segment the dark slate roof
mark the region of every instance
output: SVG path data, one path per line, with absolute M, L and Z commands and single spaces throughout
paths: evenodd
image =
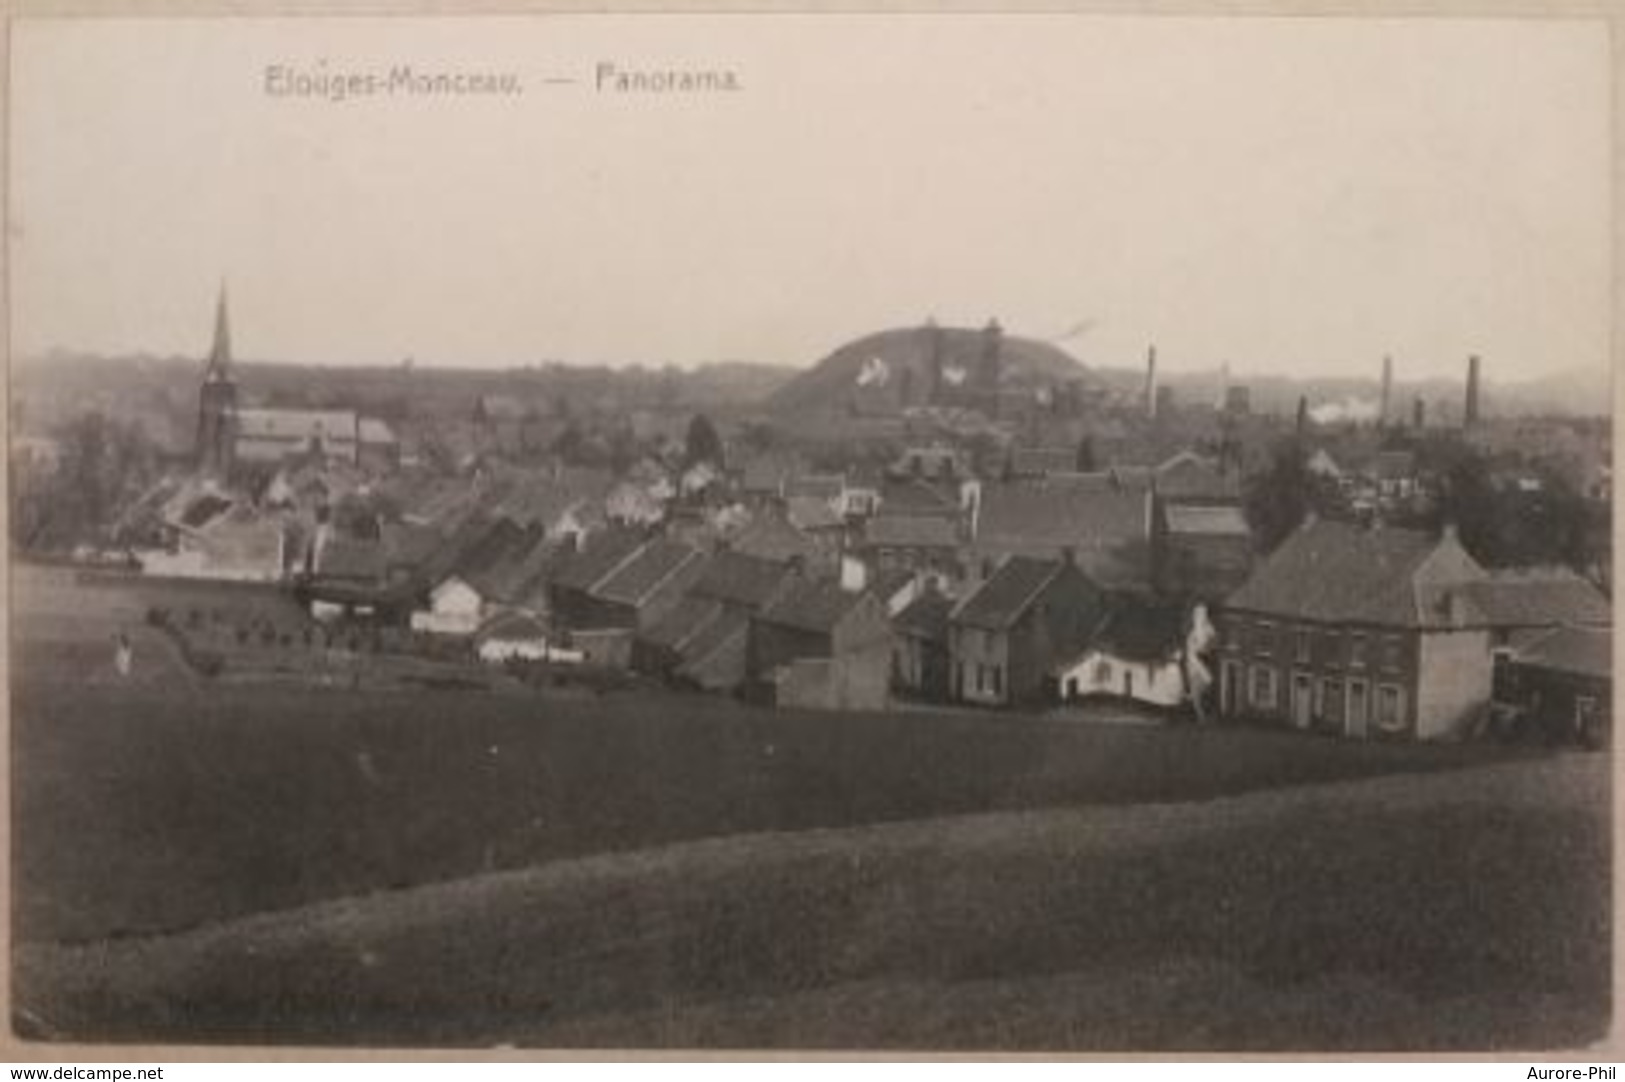
M 1406 450 L 1385 450 L 1375 454 L 1366 466 L 1367 472 L 1380 479 L 1400 479 L 1416 476 L 1416 462 L 1413 452 Z
M 795 571 L 784 562 L 733 551 L 724 551 L 714 554 L 690 591 L 691 595 L 751 608 L 758 609 L 770 601 Z
M 1168 499 L 1183 500 L 1234 500 L 1239 498 L 1241 491 L 1239 474 L 1222 472 L 1214 461 L 1188 451 L 1174 456 L 1156 468 L 1155 483 L 1158 494 Z
M 869 546 L 951 548 L 959 543 L 957 526 L 953 519 L 930 515 L 902 515 L 882 513 L 869 520 L 865 527 L 865 541 Z
M 526 641 L 545 640 L 549 634 L 544 624 L 534 616 L 525 613 L 507 612 L 494 616 L 479 628 L 475 636 L 478 641 Z
M 1529 642 L 1516 653 L 1515 661 L 1529 666 L 1606 680 L 1611 677 L 1612 654 L 1611 629 L 1566 626 L 1554 629 Z
M 736 611 L 721 611 L 679 651 L 685 660 L 678 670 L 679 674 L 706 690 L 723 690 L 737 686 L 744 680 L 747 669 L 747 647 L 749 615 Z
M 703 558 L 697 549 L 677 541 L 656 540 L 648 543 L 596 585 L 594 592 L 606 600 L 639 606 L 669 578 L 691 562 Z
M 936 484 L 917 477 L 901 480 L 886 480 L 880 488 L 880 513 L 896 516 L 931 514 L 941 516 L 956 513 L 959 506 L 958 488 Z
M 326 538 L 317 555 L 316 573 L 325 577 L 364 580 L 382 579 L 385 573 L 387 549 L 378 541 L 332 535 Z
M 1425 532 L 1393 528 L 1367 529 L 1345 523 L 1311 519 L 1299 528 L 1257 567 L 1247 581 L 1225 600 L 1228 608 L 1320 622 L 1349 623 L 1404 627 L 1446 626 L 1453 622 L 1447 612 L 1452 591 L 1465 601 L 1469 586 L 1486 576 L 1453 538 L 1437 538 Z M 1468 603 L 1460 622 L 1470 622 L 1474 614 Z
M 1175 505 L 1164 507 L 1164 517 L 1170 534 L 1183 535 L 1249 537 L 1251 531 L 1240 507 L 1226 506 Z
M 872 576 L 865 589 L 883 602 L 887 602 L 899 592 L 912 583 L 914 579 L 914 572 L 907 568 L 895 567 L 879 571 Z
M 631 559 L 644 543 L 642 536 L 629 530 L 611 529 L 589 536 L 584 547 L 579 551 L 561 559 L 550 577 L 554 585 L 570 589 L 590 590 L 606 576 Z
M 537 582 L 543 578 L 550 566 L 564 554 L 557 544 L 544 540 L 514 544 L 498 561 L 471 577 L 471 583 L 482 596 L 501 602 L 516 602 L 528 594 Z
M 1467 586 L 1466 593 L 1485 621 L 1494 626 L 1547 626 L 1561 624 L 1605 625 L 1611 623 L 1611 608 L 1607 599 L 1593 584 L 1569 570 L 1557 568 L 1520 571 L 1492 571 L 1487 580 Z
M 956 606 L 951 617 L 954 622 L 992 629 L 1004 628 L 1014 624 L 1061 571 L 1063 564 L 1058 560 L 1046 560 L 1017 555 L 1005 560 L 985 582 Z
M 1115 604 L 1093 637 L 1094 643 L 1116 656 L 1135 660 L 1158 661 L 1178 654 L 1182 648 L 1185 630 L 1186 614 L 1183 606 L 1151 603 L 1125 598 Z
M 840 622 L 864 600 L 864 593 L 843 591 L 834 581 L 799 580 L 761 611 L 760 618 L 764 623 L 822 634 L 831 633 Z
M 928 590 L 901 611 L 894 619 L 894 625 L 900 632 L 933 641 L 946 641 L 949 616 L 953 607 L 953 601 L 936 590 Z
M 819 497 L 807 496 L 794 496 L 787 499 L 786 516 L 790 524 L 801 530 L 827 529 L 844 527 L 845 521 L 831 505 L 829 501 Z
M 641 637 L 650 644 L 683 653 L 689 643 L 697 638 L 703 630 L 723 612 L 722 603 L 707 598 L 690 595 L 680 600 L 674 609 L 643 632 Z
M 1010 449 L 1009 464 L 1012 473 L 1023 476 L 1043 476 L 1053 473 L 1071 473 L 1077 470 L 1077 447 L 1045 447 L 1021 446 Z
M 1080 564 L 1097 577 L 1107 579 L 1117 552 L 1146 538 L 1147 492 L 1117 487 L 1107 475 L 1079 475 L 1033 482 L 1018 481 L 983 485 L 974 546 L 984 552 L 1054 558 L 1065 548 L 1073 548 Z
M 774 561 L 784 561 L 794 558 L 809 559 L 818 555 L 818 544 L 811 536 L 796 528 L 780 513 L 768 512 L 754 516 L 731 540 L 732 548 L 739 554 Z

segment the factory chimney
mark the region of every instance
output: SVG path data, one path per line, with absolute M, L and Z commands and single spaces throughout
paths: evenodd
M 1477 424 L 1480 418 L 1479 410 L 1480 406 L 1480 358 L 1475 354 L 1468 357 L 1465 406 L 1463 420 L 1463 428 L 1472 428 Z
M 1157 412 L 1156 349 L 1153 343 L 1148 349 L 1145 383 L 1145 402 L 1147 415 L 1150 419 L 1155 420 Z
M 1412 427 L 1419 432 L 1425 428 L 1426 413 L 1424 399 L 1420 396 L 1416 396 L 1413 400 L 1413 408 Z
M 1392 388 L 1392 356 L 1384 355 L 1383 362 L 1378 420 L 1379 428 L 1387 425 L 1390 415 Z

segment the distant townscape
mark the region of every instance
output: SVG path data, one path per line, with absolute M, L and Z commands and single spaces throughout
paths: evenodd
M 99 405 L 37 371 L 14 396 L 12 540 L 19 558 L 137 584 L 141 623 L 207 679 L 369 687 L 421 684 L 664 685 L 770 705 L 853 711 L 925 704 L 1088 712 L 1103 703 L 1194 721 L 1248 720 L 1363 739 L 1449 740 L 1496 735 L 1595 744 L 1608 738 L 1611 428 L 1608 417 L 1490 414 L 1481 406 L 1483 362 L 1464 357 L 1458 410 L 1400 398 L 1392 359 L 1381 359 L 1377 394 L 1254 410 L 1248 381 L 1225 370 L 1204 401 L 1180 396 L 1148 350 L 1142 379 L 1097 374 L 1056 347 L 1003 330 L 925 325 L 879 332 L 840 347 L 815 367 L 756 392 L 707 392 L 705 373 L 603 371 L 594 385 L 564 367 L 471 377 L 401 366 L 343 383 L 236 363 L 223 291 L 208 353 L 185 386 L 159 381 Z

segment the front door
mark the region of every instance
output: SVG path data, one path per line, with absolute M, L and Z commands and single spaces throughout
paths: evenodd
M 1346 723 L 1345 734 L 1352 738 L 1365 739 L 1368 733 L 1369 707 L 1369 685 L 1364 679 L 1351 679 L 1347 682 Z
M 1308 673 L 1294 672 L 1292 679 L 1291 713 L 1294 726 L 1301 729 L 1306 729 L 1310 727 L 1313 715 L 1313 681 Z

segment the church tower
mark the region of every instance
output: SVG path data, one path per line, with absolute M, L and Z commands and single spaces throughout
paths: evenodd
M 222 480 L 229 474 L 232 465 L 236 404 L 236 387 L 232 376 L 229 328 L 225 287 L 222 283 L 218 300 L 213 340 L 200 391 L 196 451 L 199 471 Z

